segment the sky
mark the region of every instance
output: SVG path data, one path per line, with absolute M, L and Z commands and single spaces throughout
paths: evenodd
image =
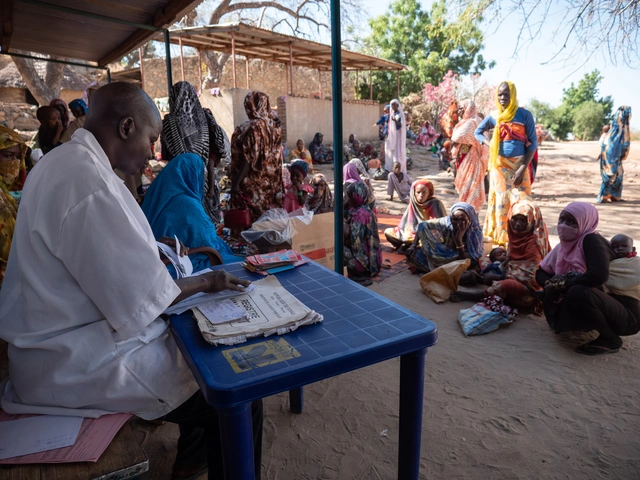
M 496 67 L 482 73 L 482 78 L 491 84 L 497 84 L 504 80 L 510 80 L 516 84 L 520 106 L 525 106 L 533 97 L 557 107 L 561 102 L 563 88 L 569 87 L 572 81 L 576 85 L 585 74 L 598 69 L 604 78 L 600 84 L 600 96 L 612 95 L 614 102 L 614 112 L 620 105 L 630 105 L 636 113 L 631 122 L 631 128 L 640 129 L 640 89 L 635 82 L 640 82 L 640 71 L 620 64 L 614 66 L 611 61 L 600 54 L 589 60 L 584 66 L 582 61 L 565 61 L 546 64 L 558 50 L 559 46 L 555 41 L 564 39 L 559 35 L 553 35 L 559 16 L 548 18 L 541 36 L 524 48 L 519 49 L 517 56 L 514 56 L 515 43 L 521 24 L 521 17 L 517 16 L 510 17 L 497 28 L 495 24 L 483 25 L 482 29 L 485 35 L 485 47 L 482 53 L 486 60 L 496 60 Z M 386 13 L 391 0 L 377 0 L 367 3 L 367 11 L 372 17 Z M 427 0 L 420 0 L 424 10 L 429 10 L 431 1 Z

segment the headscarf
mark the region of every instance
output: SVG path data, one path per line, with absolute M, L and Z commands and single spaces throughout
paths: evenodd
M 343 179 L 344 183 L 353 183 L 358 182 L 362 180 L 359 174 L 357 166 L 353 163 L 350 162 L 343 166 Z
M 308 176 L 309 170 L 309 165 L 306 161 L 302 160 L 294 160 L 291 164 L 291 168 L 294 168 L 298 169 L 302 172 L 304 177 Z
M 69 108 L 72 109 L 78 109 L 82 110 L 84 116 L 88 114 L 88 108 L 85 102 L 81 99 L 75 99 L 69 103 Z
M 510 261 L 526 261 L 535 260 L 539 263 L 551 250 L 550 244 L 548 238 L 548 231 L 539 208 L 530 201 L 525 199 L 521 199 L 511 205 L 508 215 L 509 220 L 516 215 L 524 215 L 527 219 L 527 226 L 525 232 L 517 233 L 512 230 L 510 220 L 507 226 L 508 236 L 508 254 Z
M 388 123 L 388 137 L 384 148 L 389 152 L 394 152 L 391 156 L 402 163 L 402 172 L 406 175 L 406 140 L 407 128 L 405 116 L 399 100 L 393 99 L 390 103 L 391 107 L 394 103 L 398 105 L 398 112 L 400 116 L 401 127 L 398 131 L 394 118 L 393 120 L 394 114 L 393 108 L 390 108 Z
M 0 185 L 10 199 L 10 203 L 16 208 L 16 204 L 12 197 L 8 193 L 8 191 L 17 191 L 21 190 L 26 178 L 26 164 L 25 162 L 27 150 L 27 146 L 17 132 L 5 126 L 0 125 L 0 150 L 12 147 L 18 145 L 20 148 L 20 158 L 10 161 L 0 160 Z
M 494 98 L 497 109 L 496 124 L 490 144 L 490 148 L 489 169 L 495 169 L 497 165 L 497 160 L 499 155 L 500 135 L 500 124 L 511 122 L 515 116 L 518 109 L 517 92 L 515 85 L 509 81 L 502 81 L 496 89 Z M 498 90 L 502 84 L 507 84 L 510 92 L 510 101 L 506 108 L 503 108 L 498 99 Z
M 571 241 L 561 241 L 541 263 L 540 267 L 548 273 L 553 274 L 564 274 L 571 272 L 584 273 L 587 269 L 583 246 L 584 237 L 595 232 L 599 222 L 599 217 L 597 209 L 591 204 L 584 202 L 571 202 L 562 210 L 573 215 L 578 224 L 578 234 L 575 240 Z
M 616 112 L 612 127 L 606 136 L 605 145 L 605 158 L 608 163 L 616 163 L 620 161 L 625 160 L 628 155 L 630 142 L 629 124 L 631 116 L 631 107 L 627 106 L 620 106 Z
M 324 213 L 333 210 L 333 197 L 325 176 L 319 173 L 312 176 L 311 185 L 314 191 L 307 197 L 306 208 L 315 213 L 313 214 Z
M 282 166 L 282 174 L 283 186 L 285 190 L 286 191 L 293 186 L 290 173 L 289 166 L 285 164 L 285 165 Z
M 450 104 L 448 108 L 441 121 L 441 126 L 446 137 L 451 138 L 454 128 L 458 122 L 458 104 L 456 100 L 453 100 Z
M 166 236 L 176 236 L 188 247 L 193 248 L 207 246 L 218 250 L 224 263 L 237 261 L 230 248 L 217 234 L 215 225 L 205 211 L 203 206 L 204 188 L 204 167 L 201 157 L 187 152 L 176 157 L 160 172 L 147 191 L 142 205 L 142 209 L 151 227 L 156 239 Z M 189 255 L 196 272 L 210 266 L 207 256 L 201 253 Z
M 61 99 L 58 98 L 51 101 L 49 106 L 56 108 L 59 112 L 61 116 L 61 121 L 65 129 L 68 128 L 70 121 L 69 114 L 69 110 L 66 103 Z
M 395 232 L 398 239 L 404 242 L 413 241 L 419 224 L 428 220 L 440 218 L 446 216 L 444 206 L 440 200 L 434 197 L 434 187 L 431 181 L 427 179 L 418 179 L 412 183 L 410 191 L 410 202 L 401 219 L 397 227 Z M 426 200 L 421 205 L 416 199 L 415 192 L 416 186 L 425 185 L 428 190 L 428 195 Z

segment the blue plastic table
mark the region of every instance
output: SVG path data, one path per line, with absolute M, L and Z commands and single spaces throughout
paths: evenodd
M 171 327 L 178 344 L 192 371 L 208 403 L 216 408 L 220 416 L 225 476 L 227 480 L 254 480 L 251 411 L 251 401 L 289 390 L 292 411 L 302 412 L 302 386 L 337 375 L 400 356 L 400 409 L 398 475 L 399 480 L 417 480 L 419 475 L 424 385 L 424 361 L 427 348 L 437 343 L 437 329 L 435 324 L 314 262 L 293 269 L 276 275 L 285 288 L 311 309 L 323 314 L 324 321 L 281 336 L 253 339 L 246 343 L 229 347 L 214 347 L 205 342 L 191 314 L 187 313 L 171 318 Z M 248 271 L 237 263 L 218 267 L 239 277 L 255 280 L 261 277 Z

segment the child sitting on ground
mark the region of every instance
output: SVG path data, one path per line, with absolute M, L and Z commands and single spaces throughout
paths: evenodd
M 393 167 L 393 172 L 388 177 L 388 185 L 387 192 L 390 196 L 389 200 L 393 201 L 394 192 L 397 192 L 400 200 L 401 201 L 408 204 L 410 200 L 410 191 L 412 182 L 410 178 L 407 174 L 402 173 L 402 165 L 398 162 L 394 162 Z
M 633 239 L 625 235 L 621 234 L 613 237 L 610 242 L 616 258 L 610 262 L 609 277 L 605 286 L 608 291 L 614 295 L 627 296 L 640 300 L 640 259 L 633 244 Z
M 55 107 L 47 106 L 39 108 L 36 113 L 37 118 L 41 124 L 38 130 L 37 138 L 37 144 L 34 148 L 40 148 L 44 155 L 60 144 L 60 139 L 64 129 L 59 112 Z
M 482 275 L 485 276 L 485 280 L 490 279 L 491 281 L 504 279 L 508 262 L 507 250 L 502 247 L 498 247 L 491 250 L 489 258 L 492 263 L 490 264 L 482 270 Z

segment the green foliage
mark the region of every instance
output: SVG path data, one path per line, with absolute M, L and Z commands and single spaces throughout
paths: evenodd
M 429 12 L 423 11 L 418 0 L 395 0 L 389 7 L 389 12 L 370 20 L 371 33 L 365 40 L 365 51 L 389 60 L 409 66 L 411 70 L 400 73 L 401 87 L 400 96 L 421 92 L 426 83 L 437 84 L 449 70 L 459 74 L 477 73 L 493 66 L 495 62 L 487 62 L 480 53 L 483 47 L 484 36 L 479 28 L 482 17 L 452 19 L 445 0 L 438 0 L 433 4 Z M 375 72 L 374 77 L 374 98 L 384 103 L 397 96 L 397 85 L 396 74 L 391 72 Z M 360 98 L 369 98 L 369 87 L 361 84 L 359 90 Z
M 601 132 L 603 124 L 604 112 L 605 108 L 603 104 L 593 101 L 586 101 L 577 108 L 574 113 L 574 119 L 573 132 L 576 137 L 582 140 L 591 140 L 596 139 Z
M 587 74 L 579 81 L 577 86 L 574 86 L 573 81 L 568 89 L 563 89 L 563 103 L 574 111 L 579 108 L 583 104 L 587 102 L 596 102 L 603 105 L 603 124 L 608 123 L 612 120 L 613 100 L 611 96 L 597 99 L 599 92 L 599 83 L 604 79 L 597 69 L 592 72 Z

